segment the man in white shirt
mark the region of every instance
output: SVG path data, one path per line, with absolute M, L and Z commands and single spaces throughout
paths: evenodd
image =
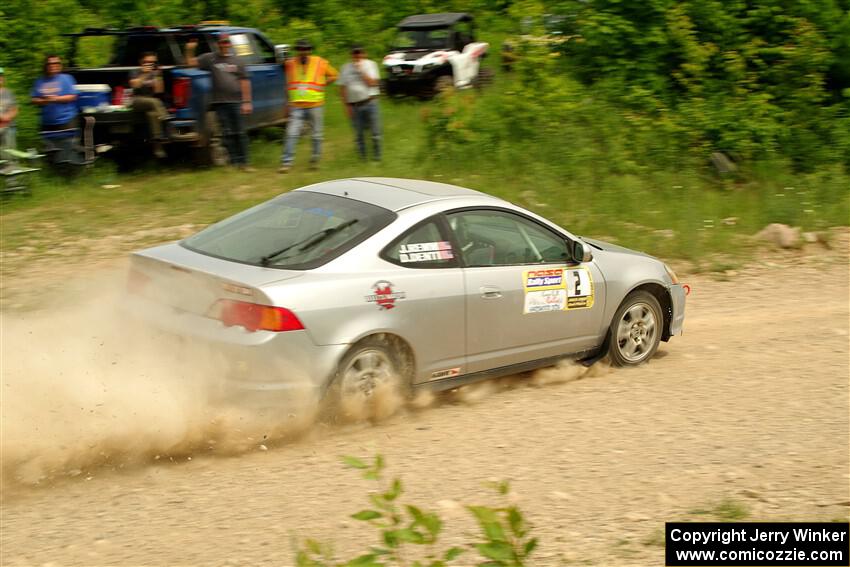
M 338 81 L 341 88 L 341 95 L 355 131 L 357 147 L 361 158 L 365 160 L 367 156 L 367 150 L 365 140 L 365 130 L 369 128 L 373 142 L 373 157 L 376 161 L 381 159 L 381 126 L 377 98 L 380 92 L 379 84 L 380 80 L 378 66 L 374 61 L 367 59 L 365 49 L 358 44 L 351 47 L 351 61 L 342 67 Z

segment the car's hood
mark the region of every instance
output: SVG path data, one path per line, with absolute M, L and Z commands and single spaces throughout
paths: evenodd
M 582 236 L 581 239 L 597 249 L 607 252 L 611 252 L 623 254 L 653 258 L 653 257 L 643 252 L 632 250 L 618 245 L 595 239 Z
M 388 65 L 410 64 L 421 65 L 432 63 L 445 63 L 451 55 L 458 53 L 448 49 L 437 49 L 431 50 L 413 49 L 411 50 L 395 50 L 384 57 L 383 64 Z

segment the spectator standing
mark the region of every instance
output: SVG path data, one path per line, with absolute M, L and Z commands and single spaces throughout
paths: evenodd
M 331 84 L 338 78 L 338 72 L 325 59 L 311 54 L 312 46 L 306 39 L 299 39 L 296 43 L 297 57 L 286 60 L 285 65 L 289 110 L 288 114 L 289 118 L 284 141 L 284 150 L 281 157 L 280 173 L 288 173 L 294 160 L 296 146 L 304 123 L 309 122 L 312 128 L 312 148 L 311 167 L 317 167 L 321 154 L 321 148 L 323 137 L 323 116 L 326 86 Z
M 157 65 L 157 55 L 153 52 L 145 52 L 140 59 L 140 69 L 131 71 L 129 84 L 133 91 L 132 109 L 136 111 L 144 112 L 147 118 L 150 133 L 153 139 L 153 152 L 158 159 L 166 156 L 162 144 L 164 140 L 162 121 L 168 118 L 168 114 L 160 98 L 164 91 L 164 85 L 161 72 Z
M 354 129 L 355 133 L 357 149 L 361 158 L 367 160 L 367 149 L 365 139 L 365 130 L 369 129 L 373 142 L 373 157 L 376 161 L 381 159 L 381 128 L 379 110 L 377 99 L 380 93 L 379 84 L 380 80 L 378 66 L 375 62 L 367 58 L 366 50 L 361 45 L 353 45 L 351 49 L 351 61 L 342 67 L 338 83 L 341 88 L 341 95 Z
M 248 140 L 243 116 L 251 114 L 252 110 L 251 84 L 244 65 L 233 52 L 230 36 L 228 32 L 221 32 L 217 34 L 216 52 L 206 53 L 196 57 L 197 39 L 190 40 L 186 45 L 186 60 L 187 64 L 210 72 L 212 77 L 212 104 L 222 129 L 225 145 L 229 153 L 231 164 L 245 171 L 256 171 L 248 163 Z
M 18 108 L 12 91 L 5 86 L 5 76 L 4 69 L 0 66 L 0 149 L 16 149 L 16 143 L 15 119 L 18 112 Z
M 77 127 L 77 112 L 76 102 L 77 98 L 76 83 L 72 76 L 62 73 L 62 62 L 60 57 L 56 55 L 47 55 L 43 69 L 44 75 L 36 80 L 31 92 L 31 103 L 41 107 L 41 131 L 51 131 L 70 130 Z

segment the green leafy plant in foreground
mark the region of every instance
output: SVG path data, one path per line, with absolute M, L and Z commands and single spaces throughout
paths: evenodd
M 369 498 L 373 506 L 353 514 L 351 518 L 370 524 L 380 531 L 380 542 L 368 552 L 348 561 L 339 562 L 334 559 L 328 545 L 309 538 L 305 543 L 305 548 L 298 551 L 296 558 L 298 567 L 328 567 L 333 566 L 356 567 L 407 565 L 414 567 L 443 567 L 464 553 L 465 549 L 455 546 L 443 549 L 437 544 L 443 528 L 443 522 L 438 515 L 410 504 L 401 504 L 399 500 L 403 492 L 402 482 L 397 477 L 387 484 L 382 474 L 385 466 L 384 458 L 378 454 L 370 465 L 355 457 L 345 456 L 342 461 L 348 466 L 362 471 L 364 478 L 375 481 L 380 487 L 377 493 L 370 494 Z M 475 541 L 468 546 L 478 554 L 478 565 L 485 567 L 522 567 L 537 546 L 537 539 L 529 536 L 529 528 L 521 512 L 515 505 L 505 507 L 467 506 L 481 528 L 481 541 Z M 502 497 L 509 493 L 509 483 L 501 482 L 493 485 Z

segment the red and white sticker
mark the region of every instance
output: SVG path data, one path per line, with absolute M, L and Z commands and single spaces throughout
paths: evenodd
M 405 292 L 395 291 L 391 282 L 385 280 L 381 280 L 372 285 L 372 289 L 373 293 L 365 296 L 365 301 L 376 303 L 381 310 L 389 310 L 394 308 L 397 300 L 405 299 L 406 295 Z

